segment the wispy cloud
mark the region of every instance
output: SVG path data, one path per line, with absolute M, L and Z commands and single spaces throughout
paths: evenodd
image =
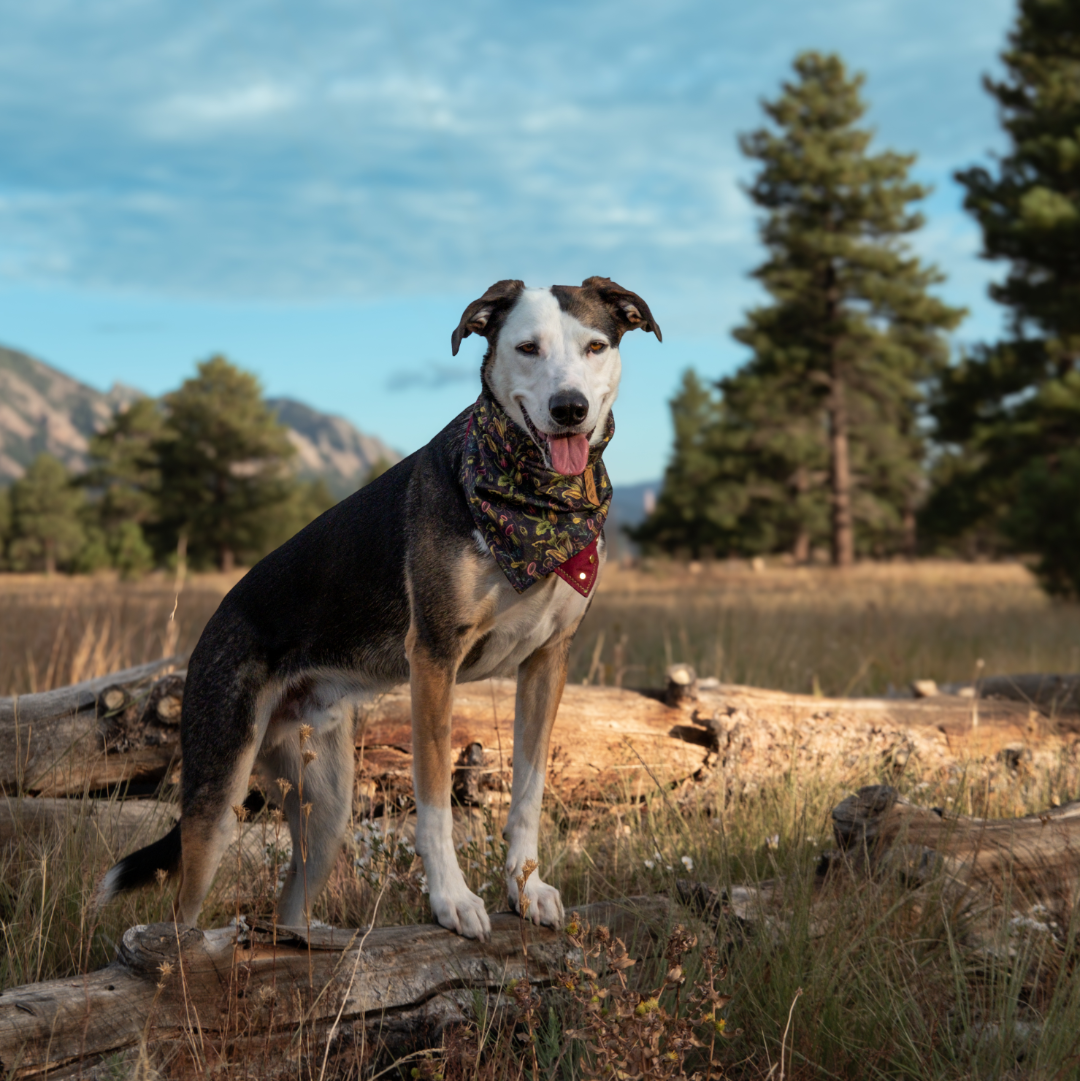
M 304 299 L 457 293 L 510 274 L 544 284 L 602 272 L 646 286 L 731 293 L 758 258 L 752 212 L 737 183 L 750 172 L 736 149 L 736 134 L 760 123 L 759 99 L 774 94 L 795 52 L 806 47 L 837 49 L 870 74 L 867 90 L 882 143 L 920 152 L 925 179 L 948 188 L 951 169 L 979 158 L 997 139 L 993 107 L 977 83 L 1004 36 L 1013 0 L 839 0 L 824 6 L 781 0 L 743 7 L 695 0 L 658 5 L 639 0 L 556 1 L 540 7 L 471 0 L 455 6 L 420 0 L 371 7 L 315 0 L 301 9 L 248 0 L 206 10 L 128 0 L 90 5 L 74 0 L 32 5 L 1 1 L 5 13 L 0 53 L 0 273 L 10 280 L 55 281 L 194 296 Z
M 431 360 L 425 367 L 399 371 L 391 375 L 385 383 L 387 391 L 398 392 L 417 389 L 422 390 L 440 390 L 451 385 L 468 382 L 479 382 L 479 374 L 476 368 L 472 367 L 446 365 Z

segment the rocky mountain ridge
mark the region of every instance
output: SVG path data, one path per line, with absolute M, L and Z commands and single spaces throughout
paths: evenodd
M 0 487 L 22 476 L 29 463 L 42 451 L 54 455 L 75 473 L 86 469 L 89 440 L 93 433 L 106 425 L 116 410 L 145 395 L 139 390 L 116 383 L 106 394 L 82 383 L 42 361 L 27 354 L 0 346 Z M 356 488 L 376 461 L 397 462 L 402 456 L 377 438 L 362 433 L 344 418 L 320 412 L 288 397 L 267 400 L 289 430 L 289 438 L 298 451 L 294 462 L 301 477 L 322 477 L 339 499 Z

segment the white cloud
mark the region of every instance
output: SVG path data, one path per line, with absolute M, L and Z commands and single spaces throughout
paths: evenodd
M 970 235 L 950 172 L 979 158 L 999 138 L 992 104 L 978 85 L 1011 19 L 1012 0 L 839 0 L 824 7 L 783 0 L 743 7 L 692 0 L 665 5 L 629 0 L 524 7 L 480 0 L 450 6 L 419 0 L 375 7 L 317 1 L 295 10 L 253 0 L 203 10 L 131 0 L 101 6 L 54 0 L 47 9 L 2 0 L 6 30 L 0 48 L 0 268 L 8 277 L 146 289 L 167 294 L 306 299 L 452 293 L 510 273 L 555 281 L 602 269 L 676 294 L 746 296 L 745 274 L 759 259 L 753 209 L 737 184 L 752 171 L 737 151 L 736 134 L 762 123 L 758 100 L 775 94 L 795 52 L 805 48 L 837 49 L 870 75 L 866 91 L 881 144 L 920 152 L 919 174 L 953 196 L 931 201 L 934 226 L 942 237 Z M 970 294 L 989 272 L 965 246 L 937 239 L 922 244 Z

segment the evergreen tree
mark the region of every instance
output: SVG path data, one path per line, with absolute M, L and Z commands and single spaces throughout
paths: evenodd
M 11 528 L 11 512 L 10 493 L 9 489 L 0 489 L 0 570 L 7 570 L 7 549 Z
M 95 520 L 88 529 L 90 538 L 81 569 L 92 570 L 96 562 L 108 564 L 119 570 L 124 578 L 138 577 L 153 565 L 153 553 L 146 539 L 146 531 L 157 525 L 160 490 L 160 469 L 158 446 L 164 432 L 164 416 L 160 404 L 152 399 L 142 397 L 115 414 L 107 427 L 90 440 L 90 467 L 81 482 L 98 494 L 92 510 Z
M 77 555 L 86 538 L 79 513 L 85 501 L 84 493 L 72 484 L 67 469 L 58 459 L 43 453 L 32 462 L 23 477 L 13 483 L 10 490 L 10 539 L 8 547 L 9 560 L 14 570 L 30 570 L 40 566 L 48 574 L 54 574 L 59 564 L 65 563 Z
M 164 416 L 161 405 L 152 398 L 140 398 L 113 416 L 108 426 L 90 440 L 90 467 L 83 480 L 87 486 L 100 492 L 99 509 L 102 525 L 107 534 L 126 521 L 146 525 L 156 517 L 156 501 L 160 486 L 160 468 L 158 448 L 164 429 Z
M 724 386 L 725 398 L 744 424 L 781 404 L 770 434 L 750 440 L 751 458 L 765 462 L 773 483 L 795 491 L 794 547 L 805 550 L 817 514 L 813 495 L 820 462 L 826 461 L 832 562 L 843 567 L 854 561 L 857 522 L 873 539 L 911 528 L 922 479 L 923 446 L 917 423 L 922 384 L 944 368 L 949 350 L 942 332 L 957 326 L 964 312 L 947 306 L 927 292 L 943 276 L 911 255 L 904 241 L 924 220 L 908 206 L 927 194 L 907 177 L 914 156 L 868 152 L 872 133 L 857 125 L 866 110 L 859 93 L 863 76 L 848 77 L 839 57 L 806 52 L 794 62 L 796 76 L 764 110 L 774 124 L 741 138 L 742 152 L 762 164 L 749 193 L 767 214 L 760 231 L 770 257 L 754 273 L 773 301 L 752 310 L 734 335 L 755 352 L 748 366 Z
M 1080 5 L 1073 0 L 1020 0 L 1018 19 L 1003 57 L 1005 78 L 984 83 L 996 100 L 1011 147 L 992 170 L 976 166 L 956 175 L 966 189 L 965 204 L 982 226 L 985 257 L 1010 264 L 1004 280 L 991 286 L 991 296 L 1010 310 L 1006 340 L 977 350 L 948 372 L 933 410 L 938 423 L 937 437 L 952 450 L 940 467 L 941 483 L 927 510 L 926 523 L 940 535 L 972 535 L 987 547 L 1009 540 L 1043 554 L 1043 582 L 1058 592 L 1080 594 L 1080 566 L 1036 523 L 1061 518 L 1063 497 L 1074 506 L 1080 498 L 1075 456 L 1080 443 Z
M 223 570 L 231 570 L 237 558 L 258 558 L 274 543 L 282 515 L 287 515 L 295 484 L 285 467 L 294 450 L 281 423 L 263 401 L 257 379 L 229 363 L 224 357 L 217 356 L 197 365 L 197 375 L 163 398 L 166 418 L 163 435 L 153 443 L 160 467 L 159 525 L 156 533 L 163 547 L 172 551 L 181 535 L 186 536 L 188 557 L 195 566 L 212 562 Z

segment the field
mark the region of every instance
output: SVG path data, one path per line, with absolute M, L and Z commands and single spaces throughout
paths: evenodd
M 688 981 L 680 999 L 671 986 L 657 1000 L 669 1032 L 690 1009 L 687 993 L 702 979 L 703 947 L 717 940 L 727 970 L 717 989 L 727 996 L 714 1052 L 725 1076 L 740 1078 L 1065 1078 L 1080 1070 L 1080 982 L 1074 978 L 1076 925 L 1069 896 L 1055 924 L 1035 918 L 1005 926 L 996 946 L 972 944 L 963 913 L 952 909 L 933 882 L 914 891 L 901 874 L 857 881 L 835 898 L 826 927 L 812 919 L 809 877 L 822 850 L 830 846 L 830 809 L 854 787 L 883 779 L 842 774 L 782 777 L 750 798 L 674 802 L 659 790 L 638 804 L 618 800 L 607 808 L 550 807 L 542 842 L 541 867 L 570 905 L 674 889 L 680 876 L 722 887 L 773 876 L 789 881 L 785 932 L 741 938 L 732 920 L 721 924 L 719 940 L 705 924 L 692 924 L 700 940 L 683 961 Z M 1021 565 L 862 565 L 845 577 L 823 569 L 661 566 L 609 573 L 579 635 L 572 660 L 572 679 L 656 686 L 670 660 L 690 660 L 702 675 L 802 692 L 869 694 L 919 678 L 960 681 L 981 674 L 1080 668 L 1080 607 L 1049 603 Z M 5 853 L 0 871 L 0 920 L 7 948 L 0 964 L 0 987 L 86 971 L 107 962 L 124 927 L 167 917 L 170 887 L 147 891 L 96 915 L 89 903 L 94 882 L 117 854 L 84 826 L 80 801 L 71 801 L 71 827 L 50 840 L 25 840 Z M 161 655 L 175 596 L 168 579 L 130 583 L 0 577 L 0 695 L 41 690 Z M 552 994 L 516 1026 L 467 1027 L 446 1054 L 396 1067 L 386 1076 L 516 1078 L 534 1076 L 530 1047 L 536 1049 L 537 1077 L 588 1078 L 603 1009 L 579 990 Z M 404 845 L 373 851 L 359 821 L 351 850 L 342 858 L 316 915 L 340 926 L 429 920 L 418 864 Z M 1071 768 L 1052 777 L 1022 776 L 990 788 L 974 763 L 969 772 L 946 777 L 905 774 L 895 784 L 923 805 L 959 805 L 994 817 L 1041 809 L 1049 791 L 1074 799 L 1079 781 Z M 221 926 L 237 913 L 269 911 L 277 875 L 271 857 L 255 868 L 238 859 L 225 861 L 203 921 Z M 189 650 L 229 581 L 209 575 L 190 581 L 176 605 L 178 649 Z M 502 908 L 497 811 L 466 853 L 470 886 L 488 885 L 489 909 Z M 261 1076 L 257 1062 L 216 1069 L 194 1051 L 163 1069 L 165 1075 Z M 274 852 L 273 820 L 263 816 L 247 828 L 263 832 Z M 627 1053 L 642 1028 L 629 1021 L 623 1036 Z M 686 1077 L 702 1066 L 699 1049 L 686 1059 Z M 656 976 L 643 957 L 634 979 Z M 320 1076 L 317 1068 L 297 1067 L 296 1077 Z M 138 1067 L 139 1077 L 154 1075 L 148 1059 Z
M 842 695 L 885 693 L 920 678 L 946 682 L 971 680 L 981 658 L 983 675 L 1029 671 L 1077 671 L 1080 667 L 1080 607 L 1049 602 L 1022 564 L 913 563 L 863 564 L 843 576 L 827 568 L 766 568 L 755 573 L 745 565 L 700 565 L 696 573 L 681 565 L 659 563 L 645 570 L 608 567 L 596 598 L 578 634 L 571 657 L 570 680 L 661 687 L 665 666 L 675 660 L 694 663 L 699 675 L 774 689 Z M 175 602 L 175 650 L 188 653 L 215 607 L 237 576 L 201 575 L 189 581 L 177 600 L 171 578 L 152 576 L 135 584 L 106 579 L 0 575 L 0 696 L 44 690 L 161 656 Z

